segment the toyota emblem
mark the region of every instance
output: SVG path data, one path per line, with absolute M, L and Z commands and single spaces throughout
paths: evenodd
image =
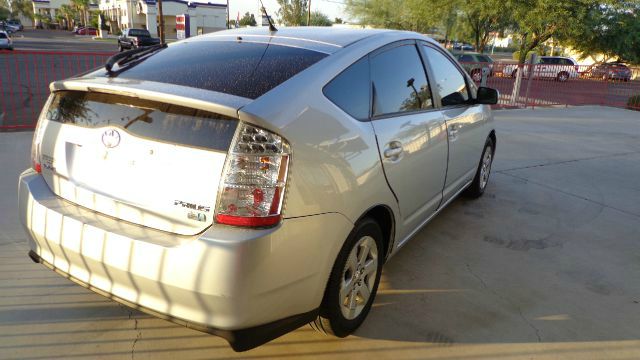
M 119 145 L 121 138 L 120 134 L 117 130 L 113 129 L 107 129 L 102 135 L 102 142 L 106 148 L 113 148 Z

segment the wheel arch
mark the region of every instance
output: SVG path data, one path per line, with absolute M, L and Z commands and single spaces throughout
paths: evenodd
M 392 210 L 389 206 L 381 204 L 373 206 L 364 212 L 358 219 L 356 223 L 367 217 L 371 218 L 377 222 L 381 229 L 383 234 L 383 244 L 385 256 L 385 261 L 389 256 L 393 247 L 392 244 L 394 243 L 396 226 L 395 223 L 395 217 Z

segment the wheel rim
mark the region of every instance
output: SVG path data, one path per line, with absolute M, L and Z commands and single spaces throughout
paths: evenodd
M 491 148 L 487 148 L 484 155 L 481 167 L 480 178 L 480 185 L 481 189 L 484 189 L 487 185 L 491 169 L 492 159 L 492 153 Z
M 473 80 L 476 82 L 480 82 L 482 80 L 482 76 L 481 73 L 477 72 L 476 71 L 473 75 Z
M 371 236 L 365 236 L 360 238 L 349 254 L 343 271 L 339 295 L 340 307 L 343 316 L 348 320 L 352 320 L 361 314 L 371 297 L 377 274 L 378 268 L 378 253 L 375 241 Z
M 563 82 L 567 80 L 568 79 L 568 75 L 563 73 L 564 74 L 560 74 L 560 78 L 559 78 L 561 82 Z

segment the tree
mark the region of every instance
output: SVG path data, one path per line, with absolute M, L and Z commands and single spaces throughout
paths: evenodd
M 434 28 L 443 24 L 443 19 L 449 19 L 459 4 L 459 0 L 346 0 L 345 5 L 346 12 L 354 18 L 359 20 L 361 24 L 375 27 L 415 31 L 423 33 L 432 32 Z
M 339 24 L 343 24 L 344 22 L 342 18 L 335 17 L 337 18 L 334 19 L 334 23 Z
M 574 38 L 569 40 L 569 44 L 585 57 L 602 54 L 605 61 L 613 59 L 636 64 L 640 64 L 640 2 L 625 1 L 616 1 L 609 3 L 601 4 L 598 8 L 590 12 L 582 32 Z
M 299 26 L 306 25 L 307 21 L 308 1 L 306 0 L 277 0 L 280 8 L 276 13 L 280 22 L 287 26 Z
M 28 0 L 11 0 L 11 11 L 13 17 L 17 17 L 20 15 L 25 16 L 23 17 L 33 18 L 33 3 Z
M 483 53 L 486 46 L 490 38 L 491 33 L 502 31 L 511 24 L 509 4 L 502 0 L 465 0 L 463 9 L 464 11 L 464 17 L 477 51 Z
M 323 13 L 319 11 L 313 11 L 311 14 L 310 25 L 313 26 L 332 26 L 332 22 L 328 17 L 328 16 Z
M 520 38 L 519 63 L 524 63 L 529 52 L 538 47 L 551 38 L 562 41 L 576 37 L 581 33 L 589 14 L 598 7 L 600 2 L 595 0 L 510 0 L 509 4 L 514 22 L 513 28 Z
M 257 24 L 256 20 L 253 14 L 251 14 L 248 12 L 246 12 L 239 22 L 239 25 L 243 27 L 246 26 L 256 26 Z
M 76 9 L 75 9 L 71 6 L 67 4 L 63 4 L 59 9 L 59 13 L 65 18 L 67 28 L 71 28 L 72 27 L 72 23 L 74 20 L 78 15 L 78 13 Z
M 89 7 L 89 0 L 71 0 L 72 6 L 81 14 L 82 14 L 83 21 L 85 26 L 89 26 L 89 17 L 88 13 Z

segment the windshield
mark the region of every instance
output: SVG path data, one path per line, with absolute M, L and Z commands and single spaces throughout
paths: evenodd
M 130 29 L 129 32 L 129 36 L 149 37 L 150 37 L 150 35 L 149 31 L 141 29 Z
M 116 73 L 94 72 L 88 76 L 106 76 L 130 79 L 152 81 L 198 88 L 254 99 L 260 96 L 328 55 L 307 49 L 261 43 L 226 41 L 186 41 L 173 44 L 141 61 L 121 70 Z

